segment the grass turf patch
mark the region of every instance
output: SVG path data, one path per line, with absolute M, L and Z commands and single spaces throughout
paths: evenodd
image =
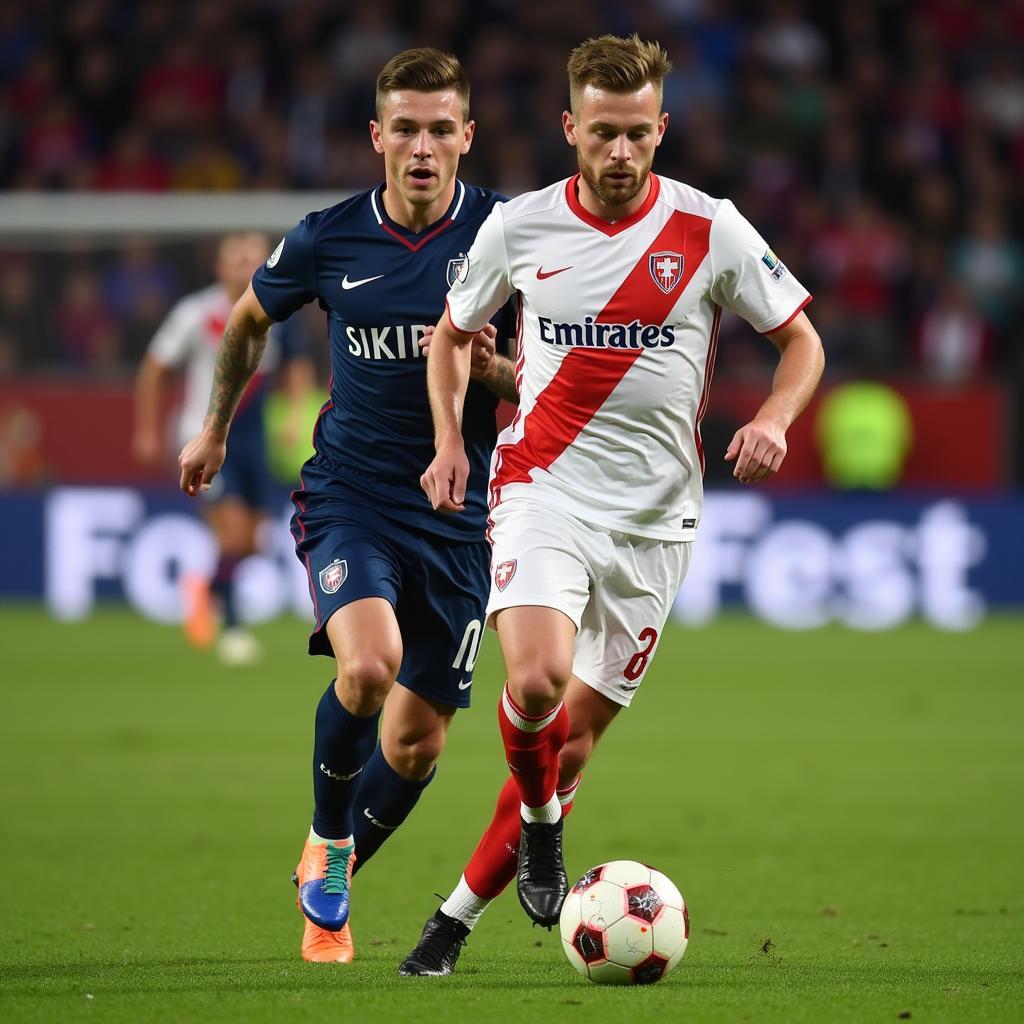
M 287 619 L 259 628 L 269 656 L 257 669 L 227 669 L 186 647 L 178 634 L 110 608 L 80 624 L 57 625 L 37 610 L 7 607 L 1 612 L 6 640 L 0 746 L 3 893 L 0 935 L 0 1015 L 6 1021 L 322 1020 L 325 1012 L 356 1020 L 556 1021 L 571 1013 L 598 1020 L 692 1017 L 701 1021 L 848 1021 L 1021 1019 L 1024 1003 L 1021 975 L 1022 721 L 1024 665 L 1020 619 L 994 619 L 970 634 L 941 634 L 918 624 L 876 635 L 831 628 L 804 634 L 778 633 L 746 618 L 726 618 L 703 630 L 668 629 L 632 709 L 618 718 L 587 771 L 566 836 L 567 869 L 573 877 L 603 860 L 628 857 L 652 863 L 677 881 L 691 908 L 691 944 L 677 972 L 651 989 L 605 990 L 585 982 L 565 963 L 557 936 L 530 927 L 512 892 L 504 894 L 481 920 L 452 979 L 398 979 L 394 971 L 438 902 L 431 893 L 449 891 L 487 820 L 504 772 L 493 711 L 502 676 L 494 634 L 488 636 L 475 677 L 475 709 L 458 715 L 436 780 L 407 824 L 355 881 L 353 919 L 358 961 L 349 967 L 301 964 L 297 956 L 301 925 L 289 877 L 310 818 L 309 774 L 313 710 L 333 666 L 304 656 L 304 626 Z

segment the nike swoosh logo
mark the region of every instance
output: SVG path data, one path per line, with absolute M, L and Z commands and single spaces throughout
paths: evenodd
M 465 690 L 469 688 L 472 684 L 472 679 L 467 682 L 463 680 L 457 685 L 460 690 Z
M 399 825 L 388 825 L 383 823 L 374 817 L 368 807 L 364 809 L 364 816 L 375 826 L 383 830 L 390 831 L 397 829 Z
M 379 275 L 354 281 L 350 281 L 347 274 L 343 278 L 341 283 L 343 290 L 350 290 L 380 279 L 386 275 Z
M 361 767 L 351 774 L 341 774 L 335 773 L 328 769 L 324 763 L 320 763 L 319 768 L 325 775 L 337 781 L 348 781 L 356 777 L 364 769 Z
M 538 268 L 536 274 L 538 280 L 544 280 L 564 272 L 573 268 L 570 266 L 566 267 L 546 272 L 542 268 Z

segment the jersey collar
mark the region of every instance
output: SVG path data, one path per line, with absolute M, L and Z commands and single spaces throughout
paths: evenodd
M 380 185 L 370 193 L 372 210 L 378 225 L 386 232 L 413 252 L 417 252 L 430 241 L 454 223 L 461 209 L 465 196 L 465 187 L 461 180 L 456 179 L 456 190 L 449 208 L 441 218 L 418 233 L 414 233 L 391 219 L 388 215 L 383 200 L 384 183 Z
M 660 190 L 660 180 L 653 172 L 649 174 L 650 187 L 648 195 L 641 206 L 629 216 L 622 220 L 613 223 L 596 216 L 585 209 L 579 199 L 577 190 L 580 174 L 568 179 L 565 190 L 566 200 L 570 210 L 582 221 L 609 236 L 613 236 L 627 229 L 646 217 L 656 203 Z

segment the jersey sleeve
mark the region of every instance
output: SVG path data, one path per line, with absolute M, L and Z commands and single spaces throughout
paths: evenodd
M 310 214 L 286 234 L 266 262 L 257 269 L 252 279 L 253 290 L 263 309 L 271 319 L 280 322 L 317 297 L 317 287 L 315 261 L 315 231 L 318 215 Z
M 715 278 L 711 293 L 713 300 L 739 315 L 761 333 L 769 333 L 786 325 L 811 299 L 809 292 L 789 271 L 756 230 L 738 211 L 730 201 L 724 200 L 712 222 L 710 245 Z
M 184 298 L 176 304 L 159 327 L 148 348 L 148 355 L 161 365 L 169 368 L 181 366 L 190 355 L 194 347 L 198 321 L 196 303 L 190 298 Z
M 514 290 L 511 284 L 501 204 L 495 205 L 480 228 L 455 281 L 448 293 L 446 305 L 450 321 L 455 328 L 465 333 L 474 333 L 483 328 L 497 310 L 507 302 Z

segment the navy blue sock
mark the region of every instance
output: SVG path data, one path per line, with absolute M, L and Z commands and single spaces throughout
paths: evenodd
M 240 560 L 232 556 L 221 555 L 218 560 L 213 577 L 210 583 L 210 589 L 220 607 L 224 628 L 230 629 L 238 625 L 237 607 L 235 597 L 235 573 Z
M 411 781 L 398 774 L 387 762 L 378 743 L 361 776 L 354 806 L 354 834 L 357 859 L 354 870 L 358 871 L 405 820 L 436 773 L 436 767 L 423 781 Z
M 313 769 L 314 812 L 312 825 L 316 834 L 325 839 L 341 839 L 353 833 L 352 802 L 360 782 L 360 776 L 376 745 L 379 711 L 365 717 L 352 714 L 339 702 L 333 679 L 318 704 L 315 721 Z

